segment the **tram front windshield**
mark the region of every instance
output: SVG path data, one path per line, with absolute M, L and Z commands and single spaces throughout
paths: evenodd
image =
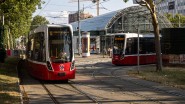
M 49 55 L 52 62 L 68 62 L 72 60 L 72 37 L 71 32 L 69 27 L 57 27 L 59 28 L 50 27 L 49 29 L 48 27 L 48 31 L 49 45 Z
M 124 52 L 125 36 L 126 35 L 115 35 L 114 40 L 113 50 L 113 54 L 118 55 L 125 53 Z

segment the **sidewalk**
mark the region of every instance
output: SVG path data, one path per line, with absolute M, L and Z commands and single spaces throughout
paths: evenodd
M 75 54 L 75 61 L 77 65 L 84 64 L 84 63 L 88 64 L 92 64 L 90 65 L 100 62 L 107 62 L 111 64 L 112 60 L 113 59 L 108 56 L 109 55 L 104 55 L 104 56 L 101 54 L 91 54 L 90 56 L 86 57 L 79 56 L 78 54 Z
M 86 57 L 82 57 L 82 55 L 80 56 L 77 54 L 75 54 L 75 58 L 108 58 L 112 59 L 108 56 L 110 55 L 97 54 L 90 54 L 90 56 Z

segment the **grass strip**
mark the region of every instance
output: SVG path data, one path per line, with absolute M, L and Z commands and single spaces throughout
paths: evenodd
M 19 60 L 18 58 L 14 57 L 8 57 L 5 61 L 5 63 L 0 63 L 0 104 L 19 104 L 21 103 L 19 87 L 18 82 L 18 76 L 16 68 L 17 64 Z
M 131 70 L 127 72 L 130 76 L 132 76 L 140 78 L 147 80 L 156 82 L 160 83 L 164 85 L 170 86 L 178 88 L 185 89 L 185 69 L 181 67 L 163 67 L 163 68 L 162 72 L 156 72 L 156 67 L 144 67 L 139 69 L 139 73 L 138 74 L 137 70 Z

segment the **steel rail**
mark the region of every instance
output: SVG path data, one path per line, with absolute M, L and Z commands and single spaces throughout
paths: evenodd
M 163 103 L 158 100 L 153 99 L 146 96 L 140 94 L 132 91 L 127 91 L 129 92 L 133 93 L 132 94 L 124 92 L 123 93 L 123 94 L 128 95 L 134 96 L 141 97 L 148 100 L 149 101 L 155 102 L 161 104 L 165 104 Z M 97 71 L 95 71 L 92 73 L 92 77 L 97 80 L 99 81 L 110 85 L 121 90 L 121 91 L 125 91 L 124 90 L 122 87 L 116 86 L 114 84 L 106 82 L 97 78 L 96 79 L 95 73 L 97 73 Z M 98 73 L 101 74 L 115 78 L 116 78 L 118 77 L 108 75 L 103 73 Z
M 40 81 L 40 82 L 42 86 L 46 91 L 52 100 L 55 104 L 60 104 L 53 95 L 49 90 L 44 84 L 44 83 Z
M 101 102 L 100 102 L 90 95 L 80 89 L 73 85 L 73 83 L 76 83 L 72 81 L 70 81 L 69 84 L 71 87 L 80 92 L 80 93 L 88 98 L 94 102 L 92 103 L 101 104 Z

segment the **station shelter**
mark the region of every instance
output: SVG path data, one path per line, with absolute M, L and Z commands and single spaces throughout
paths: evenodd
M 138 33 L 138 29 L 139 29 L 139 33 L 152 33 L 153 31 L 152 19 L 150 13 L 150 12 L 146 7 L 142 6 L 133 6 L 127 8 L 111 12 L 98 16 L 91 18 L 86 19 L 84 20 L 80 20 L 80 32 L 90 32 L 90 53 L 102 53 L 108 51 L 108 49 L 112 47 L 112 34 L 117 33 L 123 32 L 126 33 Z M 157 16 L 159 24 L 160 30 L 163 28 L 168 28 L 172 27 L 172 24 L 171 23 L 164 15 L 157 12 Z M 75 53 L 78 53 L 78 43 L 79 45 L 78 38 L 78 21 L 70 24 L 73 26 L 74 36 L 73 40 L 74 44 L 74 49 Z

